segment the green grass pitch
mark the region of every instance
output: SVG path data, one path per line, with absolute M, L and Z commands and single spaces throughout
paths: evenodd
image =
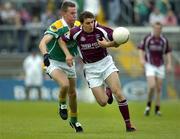
M 80 102 L 78 103 L 79 119 L 84 129 L 84 133 L 77 134 L 69 125 L 68 120 L 64 121 L 60 119 L 57 113 L 57 102 L 43 102 L 33 101 L 29 102 L 25 101 L 0 101 L 0 139 L 180 139 L 180 104 L 179 100 L 167 100 L 162 102 L 162 109 L 163 115 L 162 117 L 158 117 L 154 115 L 154 111 L 151 111 L 151 115 L 148 117 L 144 117 L 143 113 L 145 104 L 145 102 L 129 101 L 129 105 L 131 116 L 133 122 L 137 128 L 137 131 L 133 133 L 126 133 L 124 123 L 115 102 L 111 105 L 107 105 L 106 107 L 102 108 L 96 103 L 91 104 Z

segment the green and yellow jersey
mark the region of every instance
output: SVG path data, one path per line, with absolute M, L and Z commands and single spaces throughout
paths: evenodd
M 44 34 L 50 34 L 54 37 L 53 38 L 47 45 L 47 49 L 49 56 L 50 54 L 50 59 L 56 60 L 59 61 L 65 62 L 65 57 L 66 57 L 64 53 L 60 47 L 58 41 L 59 38 L 65 34 L 70 30 L 67 24 L 64 19 L 59 19 L 61 20 L 58 20 L 51 24 Z M 70 52 L 73 56 L 77 55 L 78 51 L 77 50 L 77 45 L 75 41 L 69 41 L 67 44 L 67 46 Z M 80 22 L 79 21 L 75 21 L 74 26 L 80 26 Z

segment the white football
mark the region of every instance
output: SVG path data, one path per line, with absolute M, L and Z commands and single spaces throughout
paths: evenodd
M 126 43 L 129 39 L 129 37 L 130 33 L 128 29 L 124 27 L 118 27 L 114 29 L 113 32 L 112 36 L 114 41 L 118 44 L 122 44 Z

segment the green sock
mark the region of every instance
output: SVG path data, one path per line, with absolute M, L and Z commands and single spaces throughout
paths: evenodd
M 75 123 L 77 122 L 77 117 L 71 117 L 70 120 L 70 122 Z
M 62 104 L 66 104 L 66 99 L 64 98 L 60 98 L 59 101 L 59 105 Z
M 67 103 L 65 102 L 59 102 L 59 105 L 63 105 Z

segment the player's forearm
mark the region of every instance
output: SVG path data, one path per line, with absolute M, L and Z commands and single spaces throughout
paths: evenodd
M 120 46 L 113 41 L 107 41 L 104 37 L 103 40 L 97 40 L 99 45 L 102 47 L 107 48 L 112 47 L 116 47 Z
M 139 55 L 140 63 L 142 64 L 146 63 L 145 62 L 144 56 L 145 58 L 144 54 L 145 55 L 144 51 L 140 50 L 139 51 Z
M 39 45 L 39 48 L 42 55 L 46 54 L 47 52 L 46 48 L 46 44 L 45 43 L 41 41 Z
M 59 39 L 60 47 L 63 51 L 66 56 L 72 55 L 71 54 L 68 49 L 65 42 L 61 39 Z
M 120 45 L 118 44 L 117 44 L 113 41 L 108 41 L 110 42 L 106 42 L 108 43 L 107 46 L 108 47 L 118 47 Z
M 168 52 L 166 56 L 167 58 L 167 63 L 168 65 L 172 65 L 172 60 L 171 56 L 172 58 L 171 53 L 170 51 L 169 54 Z

